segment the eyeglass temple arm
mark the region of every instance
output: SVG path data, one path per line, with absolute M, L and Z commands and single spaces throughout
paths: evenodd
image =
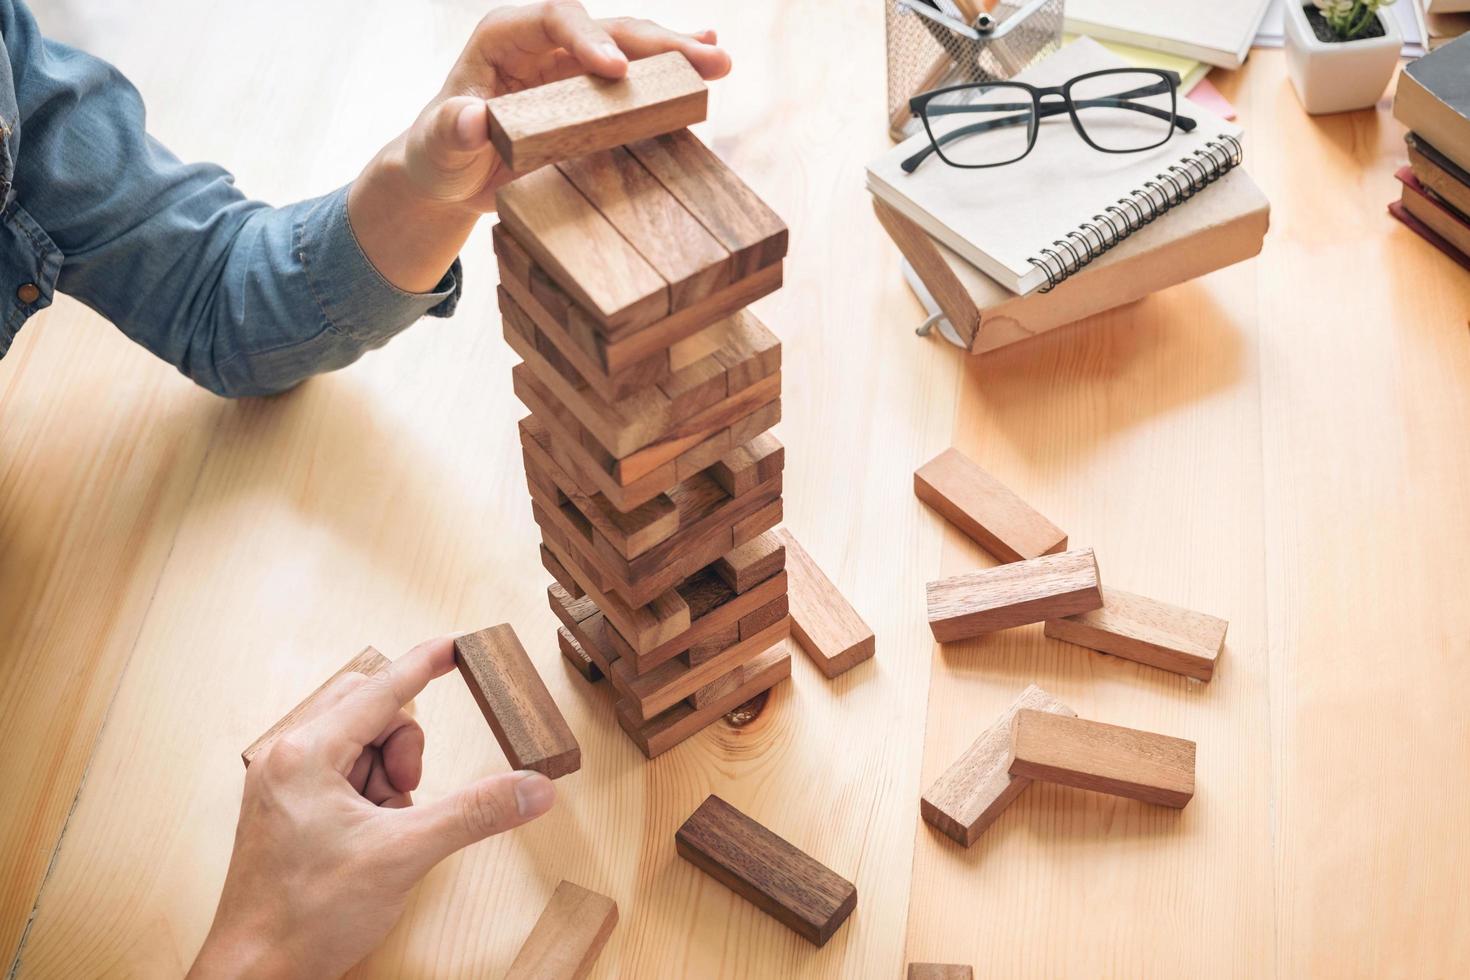
M 953 140 L 995 129 L 1027 124 L 1031 113 L 1019 113 L 1012 116 L 970 124 L 951 131 L 931 141 L 928 145 L 900 163 L 904 172 L 911 173 L 932 153 Z M 1196 128 L 1197 122 L 1191 117 L 1177 115 L 1155 107 L 1133 103 L 1125 100 L 1131 93 L 1124 93 L 1116 97 L 1076 101 L 1072 104 L 1079 109 L 1103 107 L 1125 109 L 1142 113 L 1166 120 L 1172 117 L 1174 125 L 1184 132 L 1189 132 Z M 935 106 L 924 110 L 931 114 L 975 113 L 977 106 Z M 1067 112 L 1067 103 L 1045 103 L 1036 117 L 1041 119 Z M 1012 104 L 985 105 L 984 110 L 1006 110 L 1028 108 L 1025 104 Z

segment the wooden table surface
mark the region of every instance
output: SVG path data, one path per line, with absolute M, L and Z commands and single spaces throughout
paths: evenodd
M 1470 277 L 1385 215 L 1405 150 L 1387 107 L 1313 120 L 1298 109 L 1277 52 L 1257 51 L 1243 72 L 1214 74 L 1248 129 L 1247 166 L 1273 202 L 1273 225 L 1261 257 L 979 361 L 911 332 L 921 314 L 869 209 L 861 165 L 884 147 L 882 5 L 660 3 L 643 12 L 684 28 L 719 27 L 737 71 L 714 89 L 705 137 L 792 226 L 786 288 L 757 307 L 785 344 L 786 520 L 877 630 L 878 657 L 830 684 L 803 658 L 752 726 L 714 728 L 650 764 L 619 730 L 603 692 L 590 689 L 559 660 L 517 449 L 510 352 L 498 334 L 487 221 L 465 251 L 466 295 L 455 319 L 424 322 L 355 366 L 276 399 L 225 403 L 198 389 L 67 298 L 28 324 L 0 368 L 0 947 L 22 977 L 180 974 L 206 933 L 229 854 L 242 778 L 238 751 L 365 643 L 394 654 L 435 633 L 513 622 L 582 742 L 585 762 L 548 818 L 448 859 L 427 878 L 402 921 L 360 976 L 497 976 L 563 876 L 616 898 L 623 913 L 596 976 L 898 976 L 907 959 L 973 962 L 985 976 L 1448 976 L 1470 963 L 1464 810 L 1470 802 L 1470 506 Z M 117 62 L 147 96 L 153 131 L 186 158 L 222 160 L 251 194 L 284 203 L 340 184 L 432 94 L 483 8 L 464 2 L 151 0 L 120 13 L 92 1 L 38 3 L 43 24 Z M 1037 626 L 937 648 L 924 625 L 923 582 L 990 561 L 912 497 L 911 470 L 952 443 L 970 453 L 1098 554 L 1105 581 L 1230 619 L 1228 649 L 1208 686 L 1045 639 Z M 920 822 L 918 794 L 1029 681 L 1092 718 L 1196 739 L 1199 794 L 1182 813 L 1057 787 L 1033 787 L 968 851 Z M 818 951 L 674 856 L 674 827 L 715 791 L 857 882 L 858 910 L 830 944 Z M 429 741 L 423 799 L 506 765 L 473 702 L 453 675 L 418 700 Z

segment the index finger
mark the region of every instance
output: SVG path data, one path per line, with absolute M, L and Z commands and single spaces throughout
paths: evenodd
M 627 71 L 627 58 L 604 28 L 594 20 L 577 0 L 550 0 L 544 3 L 498 10 L 486 17 L 482 51 L 491 64 L 496 64 L 507 50 L 524 55 L 542 56 L 564 48 L 585 70 L 610 78 L 621 78 Z
M 446 636 L 425 641 L 347 693 L 304 727 L 326 744 L 338 768 L 350 767 L 364 747 L 372 743 L 395 719 L 399 710 L 423 690 L 431 680 L 454 669 L 454 638 Z

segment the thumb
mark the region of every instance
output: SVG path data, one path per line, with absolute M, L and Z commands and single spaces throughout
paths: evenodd
M 490 144 L 488 110 L 484 100 L 471 96 L 457 96 L 446 99 L 433 109 L 429 123 L 426 142 L 431 159 L 440 166 L 451 168 L 463 163 L 464 157 L 481 154 Z
M 487 777 L 440 800 L 399 811 L 402 818 L 416 825 L 413 836 L 423 843 L 430 865 L 469 845 L 521 825 L 547 812 L 555 802 L 556 791 L 550 779 L 537 772 L 517 771 Z

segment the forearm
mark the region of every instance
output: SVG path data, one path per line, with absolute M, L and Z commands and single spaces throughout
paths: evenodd
M 404 141 L 400 136 L 378 153 L 353 183 L 348 194 L 348 213 L 352 231 L 367 258 L 388 283 L 408 293 L 423 293 L 434 289 L 454 262 L 474 226 L 479 213 L 460 204 L 428 200 L 411 182 L 405 160 Z

